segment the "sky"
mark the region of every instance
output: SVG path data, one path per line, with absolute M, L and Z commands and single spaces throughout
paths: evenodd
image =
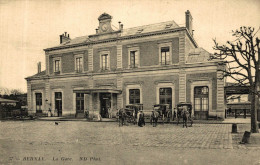
M 168 21 L 173 20 L 181 26 L 185 26 L 185 11 L 189 10 L 192 14 L 193 20 L 194 37 L 199 46 L 212 53 L 214 52 L 212 48 L 214 45 L 212 38 L 216 38 L 219 43 L 224 43 L 228 40 L 232 40 L 231 35 L 232 30 L 238 29 L 241 26 L 251 26 L 258 29 L 260 25 L 260 0 L 162 0 L 72 0 L 46 0 L 42 1 L 22 0 L 0 0 L 0 88 L 19 89 L 26 93 L 26 77 L 33 75 L 37 73 L 37 62 L 42 62 L 42 70 L 45 70 L 45 54 L 43 49 L 59 45 L 59 35 L 64 32 L 68 32 L 71 38 L 87 35 L 95 34 L 95 30 L 98 26 L 98 17 L 105 12 L 113 16 L 112 24 L 118 28 L 118 21 L 122 22 L 126 28 Z

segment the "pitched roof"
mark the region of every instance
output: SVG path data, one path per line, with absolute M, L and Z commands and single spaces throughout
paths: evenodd
M 186 58 L 186 62 L 189 63 L 194 63 L 205 62 L 209 61 L 210 57 L 211 54 L 209 52 L 202 48 L 193 48 L 195 49 L 191 49 L 189 52 L 189 54 Z
M 141 26 L 125 29 L 123 31 L 121 36 L 127 36 L 146 33 L 160 31 L 169 29 L 173 29 L 179 27 L 175 22 L 176 21 L 166 21 L 168 22 L 164 22 L 153 24 L 152 24 Z
M 8 99 L 0 98 L 0 103 L 14 103 L 19 101 L 16 100 L 12 100 Z
M 35 78 L 45 76 L 46 75 L 46 71 L 45 70 L 32 76 L 26 77 L 25 79 L 31 78 Z
M 161 31 L 166 30 L 174 29 L 179 27 L 176 22 L 172 20 L 173 21 L 170 21 L 158 23 L 146 25 L 130 28 L 124 29 L 121 31 L 121 35 L 118 35 L 122 37 L 128 36 L 132 36 L 135 35 L 148 33 Z M 89 37 L 94 35 L 87 35 L 85 36 L 77 37 L 73 39 L 63 43 L 55 47 L 59 47 L 73 45 L 77 44 L 90 42 L 92 41 L 103 40 L 101 39 L 91 37 L 91 38 Z M 103 34 L 101 35 L 107 35 L 105 34 L 107 33 Z M 118 32 L 120 32 L 119 30 Z

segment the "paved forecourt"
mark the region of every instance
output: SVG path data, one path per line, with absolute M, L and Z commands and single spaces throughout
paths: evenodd
M 106 145 L 117 145 L 136 146 L 159 147 L 184 148 L 233 148 L 232 143 L 231 128 L 231 124 L 194 124 L 193 127 L 183 128 L 181 124 L 177 126 L 176 124 L 160 124 L 156 127 L 153 127 L 149 124 L 143 127 L 139 127 L 136 125 L 132 125 L 119 127 L 117 122 L 84 122 L 60 121 L 58 126 L 52 121 L 39 121 L 35 122 L 1 122 L 1 134 L 4 133 L 4 135 L 1 135 L 1 139 L 18 140 L 22 142 L 43 143 L 72 143 Z
M 231 132 L 231 124 L 196 124 L 192 127 L 184 128 L 180 125 L 172 124 L 159 124 L 156 128 L 147 123 L 144 127 L 140 127 L 133 125 L 119 127 L 117 122 L 92 122 L 70 121 L 59 121 L 57 126 L 54 121 L 6 121 L 0 123 L 0 160 L 0 164 L 14 164 L 18 163 L 27 164 L 33 164 L 37 163 L 44 164 L 83 164 L 87 163 L 96 164 L 156 164 L 160 163 L 165 164 L 173 164 L 168 161 L 175 161 L 175 164 L 207 164 L 213 161 L 217 162 L 221 161 L 243 163 L 248 161 L 254 163 L 258 160 L 257 153 L 260 149 L 255 147 L 254 149 L 249 148 L 245 145 L 238 144 Z M 246 154 L 253 154 L 253 159 L 244 159 L 242 156 Z M 31 157 L 36 157 L 44 160 L 34 160 L 30 161 Z M 197 159 L 202 156 L 204 159 Z

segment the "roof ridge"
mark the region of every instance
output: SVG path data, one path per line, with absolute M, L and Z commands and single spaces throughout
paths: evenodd
M 134 29 L 138 29 L 138 28 L 150 26 L 155 25 L 165 24 L 166 23 L 171 22 L 175 23 L 178 27 L 179 25 L 173 20 L 168 21 L 162 22 L 149 24 L 138 26 L 132 27 L 124 29 L 122 30 Z

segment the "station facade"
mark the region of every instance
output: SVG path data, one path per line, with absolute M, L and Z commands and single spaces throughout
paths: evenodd
M 224 80 L 217 78 L 223 74 L 218 70 L 223 67 L 222 61 L 209 61 L 210 55 L 204 48 L 199 48 L 193 36 L 192 19 L 191 13 L 188 10 L 185 14 L 186 26 L 182 27 L 171 21 L 148 25 L 125 29 L 120 22 L 117 30 L 113 29 L 111 23 L 113 17 L 105 13 L 98 18 L 99 24 L 95 34 L 71 39 L 67 33 L 60 35 L 60 45 L 55 47 L 44 49 L 46 60 L 46 70 L 26 78 L 27 82 L 28 102 L 28 109 L 30 114 L 40 113 L 47 114 L 49 110 L 55 116 L 82 116 L 87 110 L 99 113 L 104 118 L 108 117 L 108 108 L 115 112 L 129 104 L 143 104 L 144 111 L 152 109 L 154 104 L 169 104 L 172 109 L 180 102 L 191 102 L 193 106 L 193 113 L 197 119 L 206 119 L 210 117 L 219 117 L 224 118 L 225 113 L 224 98 Z

